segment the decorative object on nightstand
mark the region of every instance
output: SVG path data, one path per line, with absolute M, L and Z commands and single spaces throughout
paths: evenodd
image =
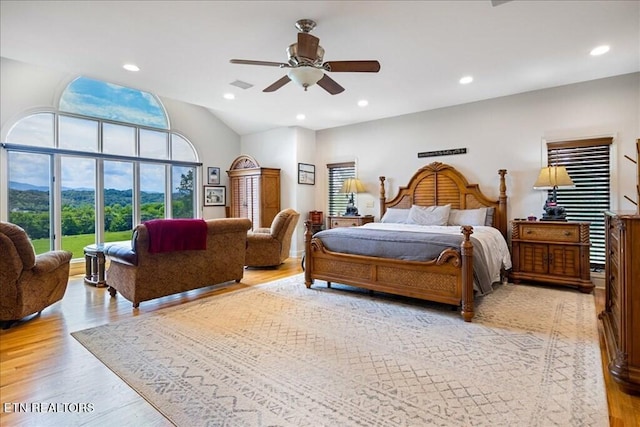
M 328 216 L 328 222 L 329 228 L 350 227 L 357 226 L 361 226 L 368 223 L 374 222 L 374 216 L 370 215 L 362 216 L 352 215 L 348 216 L 347 215 L 343 216 Z
M 554 222 L 513 220 L 512 225 L 512 251 L 513 265 L 511 276 L 514 282 L 518 283 L 522 280 L 529 281 L 544 282 L 557 285 L 578 287 L 581 292 L 590 293 L 594 287 L 590 279 L 590 245 L 589 222 Z
M 308 219 L 311 223 L 312 234 L 314 234 L 320 231 L 324 228 L 324 223 L 323 212 L 321 211 L 313 210 L 315 211 L 310 211 L 308 215 Z
M 552 189 L 552 193 L 547 199 L 543 208 L 545 212 L 541 220 L 550 221 L 566 221 L 566 214 L 565 209 L 557 204 L 557 187 L 574 187 L 575 185 L 564 166 L 548 166 L 542 168 L 536 181 L 533 187 L 535 189 L 547 190 Z
M 354 194 L 361 193 L 365 192 L 365 188 L 361 181 L 356 178 L 346 178 L 343 182 L 340 192 L 348 195 L 348 202 L 345 214 L 345 216 L 353 216 L 358 215 L 358 210 L 354 202 Z

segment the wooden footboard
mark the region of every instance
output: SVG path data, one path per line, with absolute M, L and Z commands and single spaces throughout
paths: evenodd
M 327 250 L 319 239 L 313 238 L 311 222 L 305 220 L 305 285 L 309 288 L 316 279 L 345 284 L 366 289 L 454 305 L 461 306 L 461 313 L 465 321 L 470 322 L 474 315 L 473 282 L 473 248 L 470 238 L 472 227 L 468 226 L 461 227 L 464 239 L 459 249 L 446 249 L 436 259 L 424 262 L 399 260 L 338 253 Z

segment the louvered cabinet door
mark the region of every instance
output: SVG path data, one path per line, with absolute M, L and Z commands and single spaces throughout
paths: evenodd
M 252 176 L 247 178 L 247 188 L 246 195 L 247 203 L 248 217 L 251 221 L 254 229 L 259 228 L 264 226 L 260 220 L 260 215 L 261 197 L 259 183 L 260 179 L 259 176 Z
M 231 217 L 240 218 L 248 217 L 248 214 L 246 198 L 246 181 L 245 177 L 237 177 L 229 179 L 231 188 L 230 195 L 230 213 Z

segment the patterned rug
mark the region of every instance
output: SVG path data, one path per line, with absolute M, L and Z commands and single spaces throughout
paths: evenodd
M 331 290 L 318 280 L 312 289 L 306 289 L 302 275 L 218 296 L 126 320 L 73 333 L 76 339 L 177 426 L 608 426 L 608 416 L 593 297 L 570 289 L 504 285 L 479 300 L 473 323 L 465 323 L 456 310 L 437 304 L 366 292 L 335 284 Z

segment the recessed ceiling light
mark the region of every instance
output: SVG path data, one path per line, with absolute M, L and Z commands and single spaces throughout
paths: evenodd
M 468 84 L 472 82 L 473 81 L 473 77 L 471 76 L 464 76 L 466 77 L 462 77 L 459 81 L 460 84 Z
M 297 114 L 296 117 L 297 120 L 301 121 L 306 119 L 306 116 L 303 114 Z
M 128 71 L 136 72 L 140 70 L 140 68 L 134 64 L 125 64 L 124 63 L 123 68 Z
M 223 96 L 224 98 L 228 100 L 232 100 L 235 99 L 235 95 L 232 93 L 225 93 Z
M 601 55 L 607 53 L 610 49 L 611 48 L 607 45 L 601 45 L 603 46 L 599 46 L 591 50 L 590 54 L 593 56 L 596 56 Z
M 358 106 L 363 107 L 367 106 L 368 105 L 368 101 L 363 99 L 364 100 L 359 100 L 357 104 Z

